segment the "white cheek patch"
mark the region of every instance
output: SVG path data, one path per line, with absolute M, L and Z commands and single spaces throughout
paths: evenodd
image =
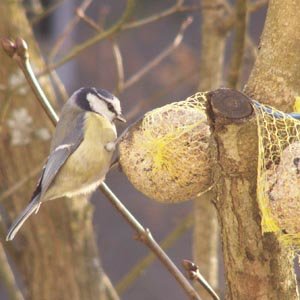
M 90 106 L 92 110 L 93 111 L 106 117 L 111 121 L 114 119 L 115 115 L 114 113 L 109 110 L 106 103 L 98 98 L 98 97 L 90 93 L 88 94 L 87 95 L 87 99 L 89 102 Z
M 104 97 L 98 94 L 99 96 L 99 98 L 105 98 L 105 101 L 110 103 L 112 104 L 114 108 L 117 113 L 117 114 L 121 114 L 121 111 L 120 100 L 116 97 L 112 95 L 113 97 L 114 98 L 110 98 Z

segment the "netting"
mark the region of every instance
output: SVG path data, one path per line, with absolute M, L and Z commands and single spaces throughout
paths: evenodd
M 288 245 L 299 245 L 300 239 L 300 223 L 299 219 L 300 207 L 299 203 L 300 193 L 300 121 L 287 114 L 268 106 L 264 106 L 254 101 L 254 107 L 256 114 L 258 130 L 259 147 L 257 193 L 259 203 L 262 216 L 262 228 L 264 232 L 278 232 L 281 240 Z
M 208 133 L 208 129 L 204 112 L 205 108 L 203 102 L 205 99 L 201 93 L 200 93 L 180 102 L 176 102 L 154 110 L 146 114 L 143 120 L 142 129 L 145 134 L 144 146 L 152 157 L 153 165 L 153 172 L 156 173 L 166 170 L 172 179 L 182 186 L 187 185 L 190 180 L 189 176 L 177 176 L 190 167 L 189 161 L 195 161 L 199 156 L 198 152 L 207 150 L 207 146 L 206 139 L 202 140 Z M 197 166 L 194 173 L 201 174 L 202 171 L 201 166 Z M 163 121 L 164 126 L 161 125 Z
M 131 149 L 138 149 L 136 152 L 128 151 L 125 159 L 121 159 L 122 166 L 130 180 L 134 184 L 137 189 L 141 191 L 149 197 L 161 201 L 168 201 L 172 202 L 186 200 L 194 197 L 210 185 L 210 170 L 208 152 L 208 140 L 210 133 L 205 112 L 205 104 L 206 100 L 205 93 L 198 93 L 183 101 L 175 102 L 153 110 L 147 113 L 143 119 L 138 131 L 133 136 L 131 142 Z M 131 173 L 137 173 L 137 177 Z M 123 163 L 127 164 L 124 169 Z

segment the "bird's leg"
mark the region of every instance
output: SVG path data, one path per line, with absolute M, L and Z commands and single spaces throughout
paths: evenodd
M 117 143 L 116 145 L 117 140 L 119 139 L 116 139 L 116 141 L 110 142 L 105 145 L 104 146 L 105 150 L 109 152 L 115 151 Z
M 127 133 L 128 133 L 131 128 L 139 122 L 141 122 L 144 116 L 142 116 L 139 118 L 124 130 L 114 142 L 107 143 L 104 147 L 108 152 L 115 151 L 116 147 Z M 111 169 L 117 166 L 119 166 L 120 171 L 122 171 L 122 169 L 119 163 L 119 151 L 116 155 L 115 159 L 112 162 L 110 168 Z

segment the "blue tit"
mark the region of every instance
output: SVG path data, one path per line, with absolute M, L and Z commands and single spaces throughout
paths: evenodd
M 37 212 L 41 204 L 46 201 L 64 197 L 72 197 L 76 195 L 92 193 L 103 181 L 110 167 L 117 137 L 116 127 L 113 121 L 118 120 L 125 122 L 121 112 L 121 108 L 119 99 L 107 91 L 102 89 L 90 88 L 81 88 L 74 93 L 64 105 L 51 143 L 50 154 L 44 167 L 36 188 L 34 192 L 30 203 L 12 225 L 6 238 L 7 241 L 12 240 L 23 224 L 33 212 Z

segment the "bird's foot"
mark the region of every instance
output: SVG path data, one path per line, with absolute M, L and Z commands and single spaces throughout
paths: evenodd
M 108 143 L 103 147 L 107 150 L 106 151 L 110 152 L 115 151 L 116 145 L 116 143 L 114 142 L 110 142 Z

